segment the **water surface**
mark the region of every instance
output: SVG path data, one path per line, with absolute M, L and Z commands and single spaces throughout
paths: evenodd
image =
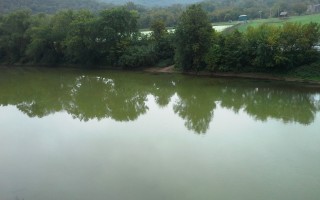
M 92 71 L 52 69 L 18 68 L 1 68 L 0 77 L 0 200 L 7 200 L 133 200 L 199 200 L 218 199 L 227 200 L 302 199 L 315 200 L 320 198 L 320 93 L 319 89 L 291 83 L 237 79 L 224 79 L 184 76 L 180 75 L 160 75 L 135 72 L 107 71 L 100 70 Z

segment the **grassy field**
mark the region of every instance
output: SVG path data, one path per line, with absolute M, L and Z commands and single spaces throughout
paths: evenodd
M 238 30 L 240 31 L 244 31 L 250 26 L 251 26 L 255 27 L 263 24 L 267 24 L 279 26 L 287 22 L 296 22 L 304 24 L 307 23 L 311 22 L 315 22 L 320 23 L 320 14 L 316 14 L 314 15 L 295 16 L 294 16 L 286 18 L 287 19 L 271 18 L 267 19 L 249 20 L 248 23 L 238 26 Z

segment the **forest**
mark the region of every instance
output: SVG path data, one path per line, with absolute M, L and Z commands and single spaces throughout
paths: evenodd
M 92 12 L 97 13 L 102 10 L 121 6 L 131 10 L 137 11 L 139 15 L 138 24 L 138 28 L 149 28 L 154 20 L 159 19 L 163 20 L 167 26 L 171 27 L 176 25 L 180 16 L 187 6 L 193 3 L 198 3 L 208 15 L 210 22 L 225 22 L 237 20 L 239 15 L 247 15 L 250 19 L 276 17 L 283 11 L 288 12 L 290 16 L 309 13 L 308 8 L 309 5 L 313 5 L 320 4 L 320 0 L 307 0 L 303 1 L 295 0 L 206 0 L 202 1 L 196 0 L 155 1 L 136 0 L 128 1 L 102 0 L 101 1 L 95 0 L 0 0 L 0 13 L 9 13 L 21 9 L 29 9 L 34 14 L 40 13 L 53 14 L 62 10 L 67 9 L 75 10 L 86 9 Z
M 133 69 L 142 67 L 175 65 L 179 69 L 186 71 L 194 71 L 198 72 L 204 70 L 215 72 L 288 72 L 302 65 L 306 65 L 319 61 L 319 53 L 316 48 L 320 37 L 320 26 L 316 23 L 303 24 L 295 23 L 287 23 L 282 26 L 271 26 L 265 25 L 254 28 L 250 27 L 246 32 L 233 31 L 229 33 L 218 33 L 212 29 L 210 17 L 201 4 L 192 5 L 183 10 L 176 24 L 176 33 L 168 33 L 166 21 L 159 18 L 150 22 L 150 27 L 153 32 L 150 36 L 140 34 L 139 29 L 139 19 L 140 15 L 137 10 L 128 8 L 129 4 L 125 6 L 107 9 L 97 12 L 86 10 L 75 11 L 71 10 L 60 11 L 54 14 L 34 14 L 29 10 L 21 10 L 0 16 L 0 63 L 7 64 L 50 65 L 54 66 L 63 65 L 75 65 L 89 67 L 107 67 Z

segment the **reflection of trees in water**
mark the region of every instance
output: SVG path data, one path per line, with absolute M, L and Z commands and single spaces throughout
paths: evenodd
M 208 129 L 213 116 L 214 109 L 216 106 L 212 93 L 204 88 L 199 87 L 199 84 L 193 82 L 189 83 L 187 79 L 183 85 L 177 87 L 177 94 L 179 98 L 177 102 L 173 105 L 174 112 L 178 114 L 182 118 L 185 120 L 185 126 L 190 130 L 192 130 L 198 133 L 205 133 Z
M 264 121 L 270 118 L 280 119 L 284 122 L 298 122 L 302 124 L 309 124 L 313 122 L 315 117 L 316 112 L 318 111 L 319 101 L 314 101 L 314 95 L 309 92 L 304 92 L 300 91 L 298 92 L 293 88 L 288 88 L 284 89 L 276 87 L 262 85 L 256 88 L 248 87 L 242 87 L 226 86 L 223 90 L 223 94 L 221 94 L 221 106 L 227 108 L 232 109 L 236 112 L 242 109 L 248 114 L 258 120 Z
M 165 80 L 167 81 L 157 81 L 153 82 L 150 86 L 150 92 L 154 97 L 156 102 L 160 107 L 164 107 L 168 105 L 170 102 L 171 98 L 175 92 L 175 90 L 174 88 L 177 82 Z
M 66 86 L 70 84 L 71 79 L 68 77 L 63 77 L 58 74 L 52 74 L 52 77 L 45 74 L 42 74 L 45 76 L 35 76 L 30 73 L 23 72 L 22 74 L 15 72 L 11 74 L 5 71 L 1 74 L 0 83 L 0 105 L 16 105 L 19 110 L 26 114 L 30 117 L 43 117 L 56 112 L 63 110 L 63 102 L 66 100 L 63 98 L 68 97 L 69 90 Z M 62 82 L 59 80 L 65 80 Z
M 65 109 L 74 117 L 86 121 L 94 118 L 101 119 L 110 117 L 118 121 L 126 121 L 135 120 L 140 115 L 146 112 L 148 108 L 145 104 L 147 94 L 144 90 L 140 90 L 132 85 L 126 86 L 124 81 L 121 81 L 100 77 L 81 76 L 76 79 L 74 86 L 71 91 L 71 100 L 68 107 Z
M 9 74 L 0 79 L 0 92 L 3 91 L 0 100 L 0 105 L 16 105 L 19 110 L 31 117 L 42 117 L 60 111 L 66 111 L 75 118 L 86 121 L 92 119 L 101 119 L 109 117 L 117 121 L 128 121 L 137 119 L 140 115 L 145 113 L 148 109 L 146 103 L 148 94 L 152 94 L 159 105 L 164 106 L 168 104 L 174 92 L 172 83 L 167 81 L 154 81 L 154 77 L 146 78 L 146 75 L 131 73 L 111 73 L 111 75 L 99 76 L 99 72 L 95 72 L 84 75 L 79 72 L 73 72 L 64 74 L 54 73 L 44 73 L 38 72 L 34 74 L 32 73 L 24 72 L 23 75 L 16 73 Z
M 293 95 L 289 90 L 289 92 L 277 91 L 270 91 L 270 89 L 263 89 L 266 91 L 259 91 L 253 96 L 257 96 L 257 100 L 252 99 L 252 95 L 249 99 L 250 99 L 245 109 L 248 114 L 255 116 L 255 118 L 261 120 L 266 120 L 270 116 L 277 119 L 281 119 L 285 122 L 293 122 L 297 121 L 303 124 L 310 124 L 314 119 L 316 110 L 314 105 L 312 105 L 310 100 L 310 96 L 297 94 Z M 260 93 L 268 93 L 266 95 Z
M 173 95 L 177 94 L 178 99 L 173 104 L 173 109 L 185 122 L 185 126 L 190 130 L 200 133 L 206 132 L 213 117 L 217 101 L 222 107 L 231 109 L 235 112 L 244 111 L 255 119 L 264 121 L 270 118 L 278 119 L 284 122 L 297 122 L 303 124 L 309 124 L 313 122 L 316 114 L 320 109 L 319 91 L 299 87 L 279 85 L 257 81 L 193 78 L 182 76 L 164 76 L 146 75 L 135 73 L 116 72 L 101 76 L 101 72 L 86 72 L 85 75 L 78 71 L 35 71 L 28 72 L 24 71 L 18 73 L 14 70 L 5 70 L 0 76 L 0 105 L 15 105 L 22 112 L 31 117 L 42 117 L 60 111 L 66 111 L 75 118 L 83 120 L 111 118 L 117 121 L 130 121 L 136 119 L 148 110 L 146 103 L 148 95 L 152 95 L 159 106 L 163 107 L 169 104 Z M 319 95 L 315 99 L 315 94 Z

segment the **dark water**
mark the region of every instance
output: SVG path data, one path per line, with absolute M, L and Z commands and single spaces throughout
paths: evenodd
M 232 79 L 219 79 L 173 75 L 156 75 L 133 72 L 109 71 L 82 71 L 78 70 L 2 68 L 0 72 L 0 200 L 208 200 L 248 200 L 301 199 L 316 200 L 320 198 L 320 89 L 290 83 Z

